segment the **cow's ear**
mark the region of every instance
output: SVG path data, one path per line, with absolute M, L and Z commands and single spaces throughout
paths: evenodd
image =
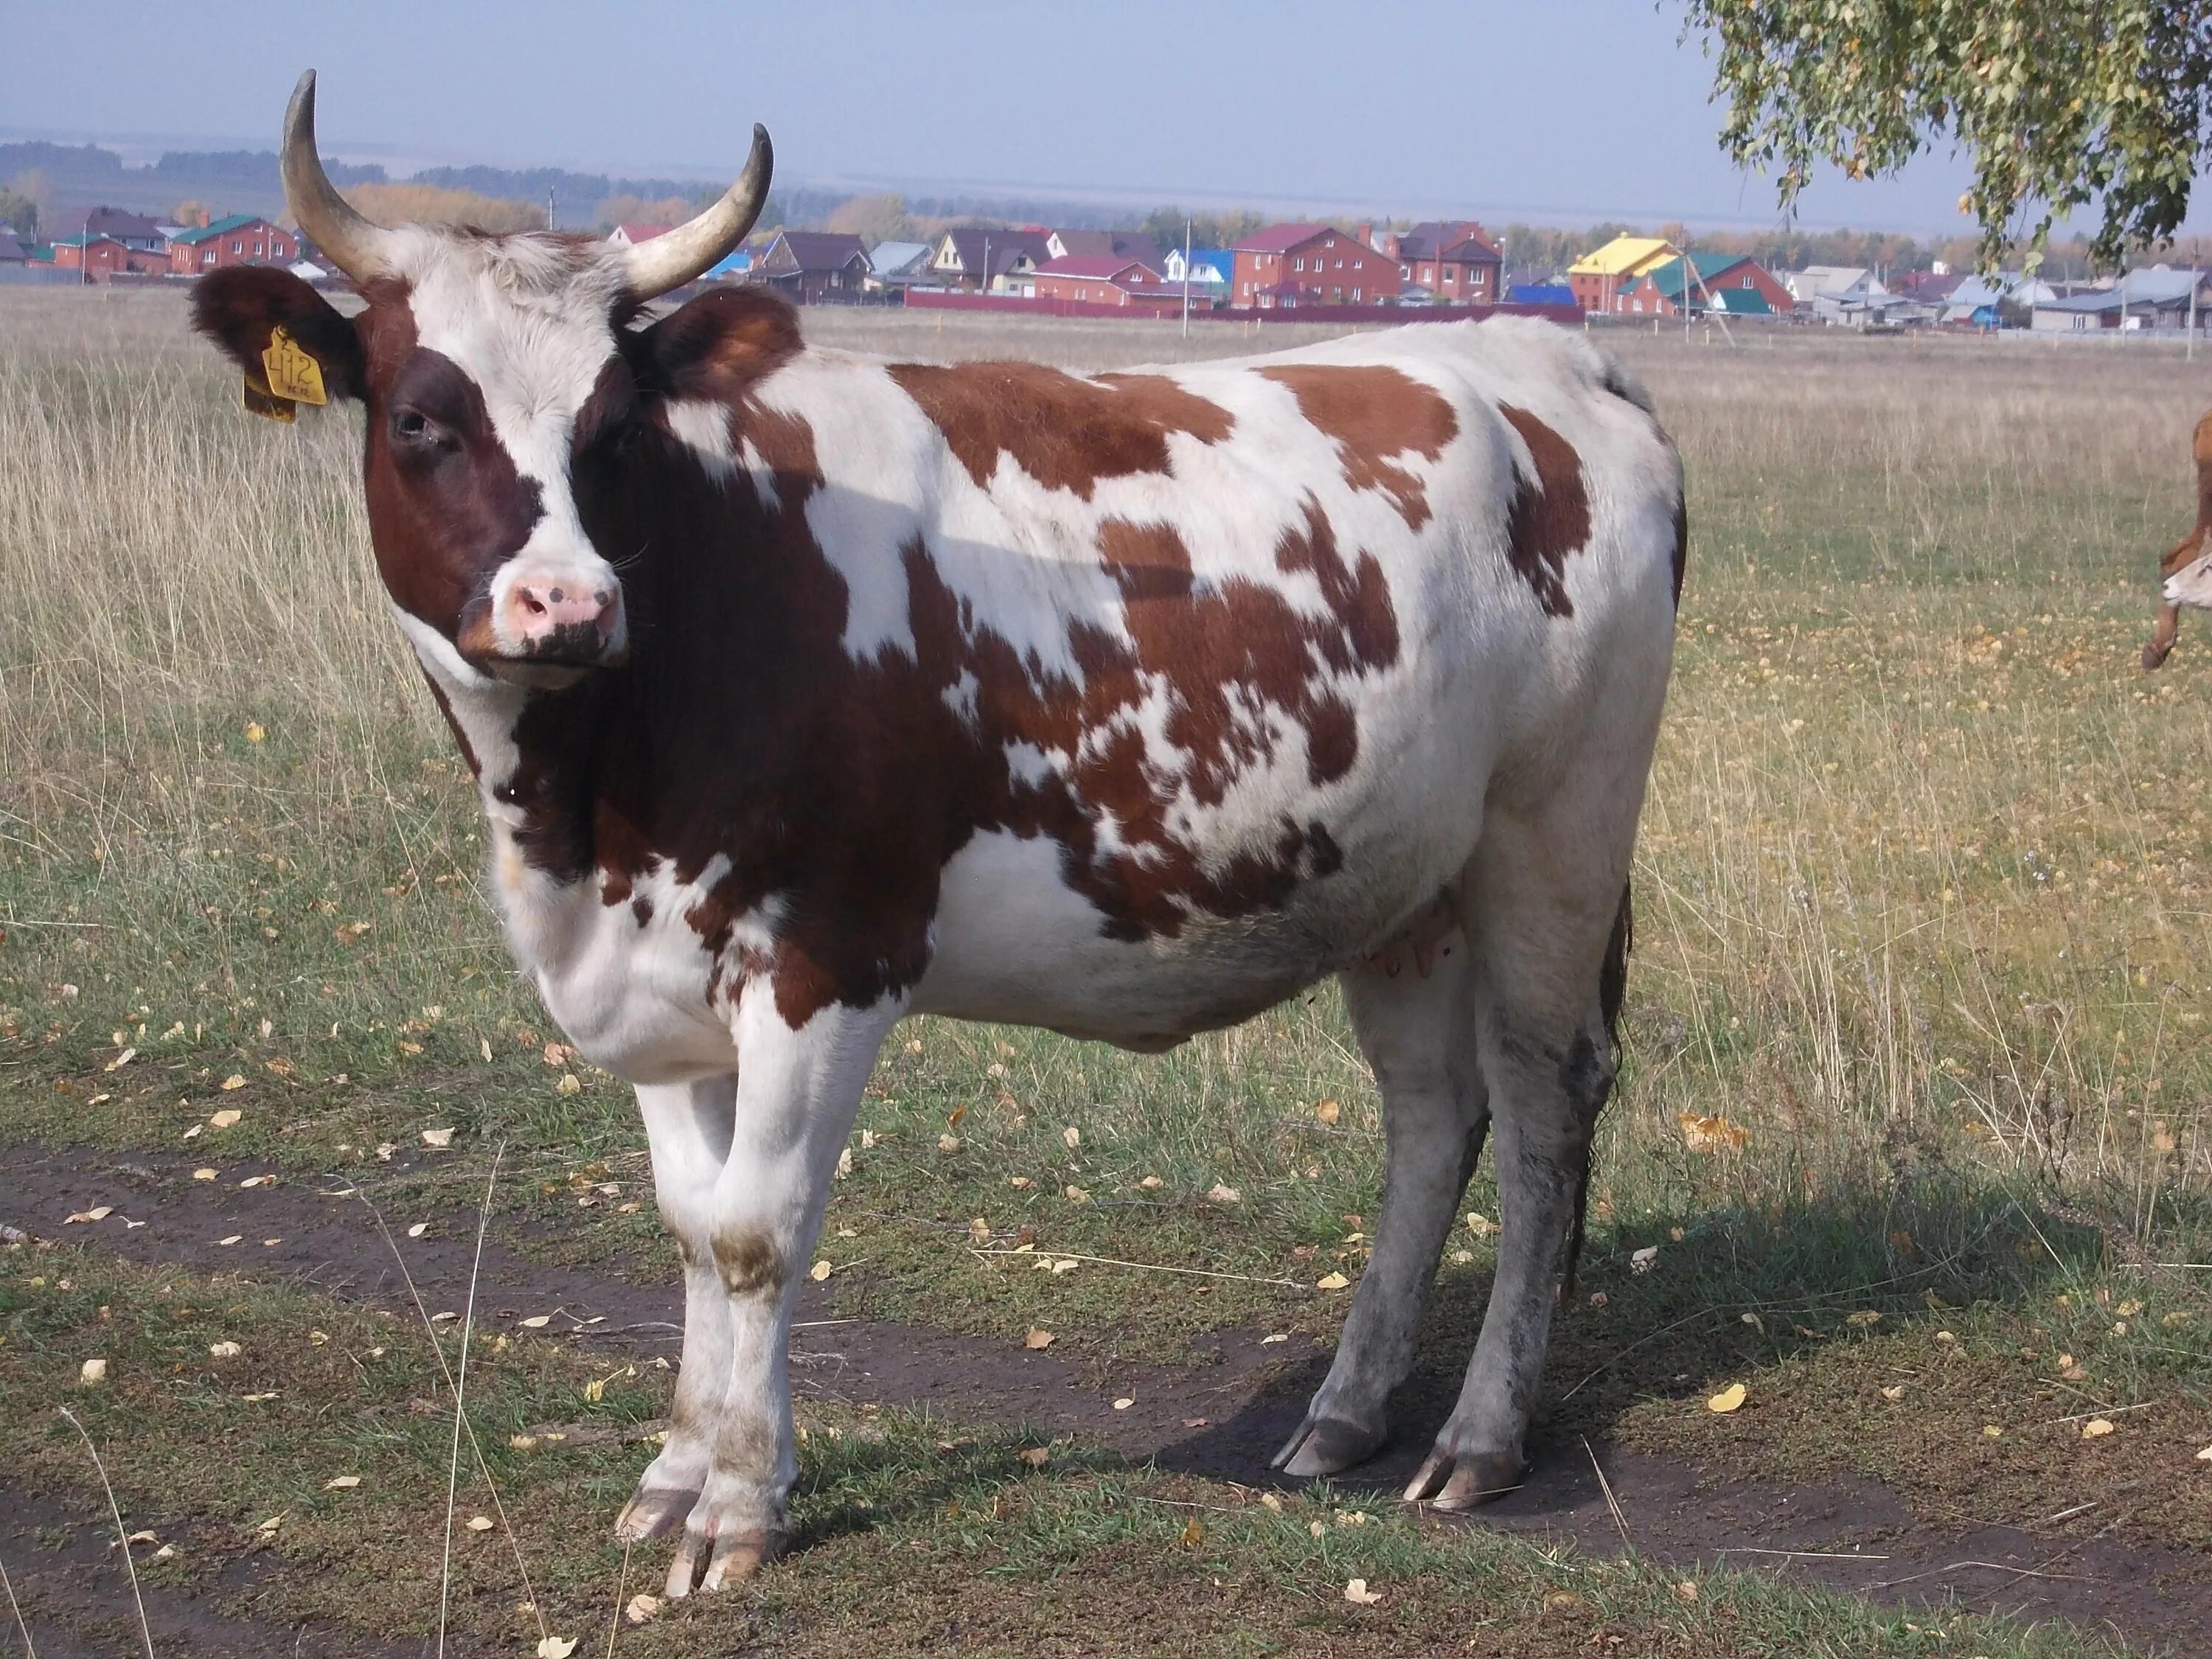
M 797 318 L 791 306 L 777 295 L 755 288 L 724 287 L 703 294 L 631 337 L 631 361 L 641 389 L 665 396 L 734 401 L 803 349 Z
M 228 355 L 246 375 L 249 386 L 283 393 L 288 386 L 270 383 L 269 356 L 277 330 L 313 364 L 326 398 L 362 398 L 365 390 L 364 351 L 356 326 L 308 283 L 289 271 L 262 266 L 236 266 L 215 271 L 198 280 L 192 293 L 192 325 Z

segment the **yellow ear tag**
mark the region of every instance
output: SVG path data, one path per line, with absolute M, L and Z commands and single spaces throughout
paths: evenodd
M 318 361 L 296 343 L 282 326 L 273 328 L 269 346 L 261 356 L 269 390 L 276 397 L 319 405 L 326 404 L 327 399 Z

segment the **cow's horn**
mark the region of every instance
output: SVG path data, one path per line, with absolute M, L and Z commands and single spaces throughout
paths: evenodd
M 693 280 L 725 258 L 740 244 L 755 222 L 767 198 L 773 161 L 772 147 L 765 128 L 756 124 L 749 161 L 739 178 L 717 203 L 684 224 L 629 249 L 626 270 L 627 295 L 641 304 Z
M 392 265 L 386 251 L 392 233 L 365 218 L 341 197 L 326 175 L 318 156 L 314 130 L 315 73 L 310 69 L 301 76 L 287 109 L 281 158 L 281 171 L 288 203 L 302 232 L 331 263 L 358 283 L 387 272 Z

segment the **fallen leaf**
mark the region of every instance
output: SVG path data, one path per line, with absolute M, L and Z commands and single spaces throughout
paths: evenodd
M 1671 1586 L 1676 1600 L 1686 1605 L 1694 1605 L 1698 1599 L 1698 1587 L 1694 1582 L 1680 1581 Z
M 1288 1334 L 1272 1334 L 1261 1338 L 1261 1346 L 1265 1346 L 1286 1342 L 1289 1339 Z
M 473 1532 L 489 1531 L 494 1528 L 495 1522 L 487 1516 L 478 1514 L 470 1517 L 465 1524 L 468 1529 Z
M 85 1387 L 95 1387 L 103 1383 L 106 1376 L 107 1362 L 103 1357 L 84 1360 L 80 1368 L 80 1385 Z
M 192 1170 L 192 1178 L 197 1181 L 213 1181 L 218 1178 L 218 1171 L 212 1167 L 199 1167 Z
M 134 1046 L 125 1048 L 112 1060 L 106 1063 L 102 1069 L 106 1072 L 112 1073 L 126 1066 L 137 1057 L 137 1051 Z
M 1133 1398 L 1125 1396 L 1115 1399 L 1112 1402 L 1112 1408 L 1116 1411 L 1124 1411 L 1128 1409 L 1135 1403 Z
M 207 1121 L 210 1126 L 217 1129 L 228 1128 L 241 1121 L 242 1112 L 237 1109 L 223 1109 L 210 1115 Z
M 1846 1323 L 1853 1327 L 1863 1328 L 1871 1327 L 1881 1321 L 1882 1316 L 1879 1310 L 1862 1310 L 1852 1313 L 1846 1316 Z
M 1383 1599 L 1382 1591 L 1370 1589 L 1367 1581 L 1363 1577 L 1353 1577 L 1346 1583 L 1344 1596 L 1346 1601 L 1355 1605 L 1370 1606 L 1377 1604 Z
M 1640 1274 L 1650 1272 L 1656 1264 L 1659 1253 L 1658 1246 L 1653 1245 L 1644 1247 L 1632 1253 L 1631 1262 L 1632 1273 Z
M 273 1174 L 264 1174 L 242 1179 L 239 1183 L 241 1188 L 252 1188 L 275 1184 L 276 1178 Z
M 234 1234 L 217 1240 L 218 1245 L 226 1247 L 237 1244 L 242 1241 L 242 1235 Z
M 1498 1230 L 1495 1224 L 1478 1212 L 1469 1212 L 1465 1218 L 1465 1225 L 1478 1238 L 1486 1237 L 1492 1232 Z
M 1316 1281 L 1316 1288 L 1327 1291 L 1345 1289 L 1350 1282 L 1345 1274 L 1338 1272 L 1331 1272 Z
M 550 1323 L 550 1316 L 539 1315 L 525 1317 L 520 1322 L 524 1328 L 534 1329 L 542 1328 Z
M 2209 1444 L 2196 1454 L 2197 1460 L 2209 1462 L 2212 1462 L 2212 1444 Z
M 435 1148 L 443 1148 L 450 1146 L 454 1132 L 451 1127 L 424 1128 L 421 1133 L 421 1140 L 424 1145 Z
M 1046 1466 L 1049 1458 L 1048 1449 L 1042 1447 L 1034 1447 L 1023 1449 L 1017 1454 L 1019 1460 L 1031 1468 L 1041 1468 Z
M 588 1402 L 597 1403 L 604 1400 L 606 1378 L 594 1378 L 586 1383 L 582 1390 L 583 1398 Z
M 989 1243 L 993 1233 L 986 1218 L 978 1217 L 971 1218 L 969 1226 L 969 1235 L 971 1244 L 981 1246 Z
M 242 1352 L 241 1345 L 235 1340 L 225 1340 L 210 1344 L 208 1352 L 212 1358 L 222 1359 L 237 1358 Z
M 579 1078 L 574 1073 L 564 1073 L 556 1084 L 556 1092 L 562 1096 L 573 1096 L 580 1092 L 582 1085 Z
M 1207 1197 L 1211 1201 L 1224 1205 L 1241 1203 L 1241 1192 L 1237 1189 L 1221 1183 L 1217 1183 L 1208 1191 Z
M 1581 1598 L 1573 1592 L 1564 1589 L 1555 1589 L 1547 1593 L 1543 1604 L 1547 1611 L 1572 1611 L 1581 1607 Z
M 1314 1113 L 1316 1121 L 1325 1125 L 1334 1125 L 1340 1121 L 1341 1110 L 1340 1102 L 1334 1098 L 1325 1098 L 1317 1103 Z
M 1905 1393 L 1905 1386 L 1902 1383 L 1881 1387 L 1881 1392 L 1883 1398 L 1888 1401 L 1894 1401 L 1901 1400 Z
M 406 1235 L 411 1238 L 419 1238 L 424 1236 L 427 1231 L 428 1225 L 427 1222 L 419 1222 L 406 1228 Z
M 538 1659 L 568 1659 L 578 1645 L 577 1639 L 549 1635 L 541 1638 L 534 1650 Z
M 2100 1417 L 2093 1419 L 2083 1424 L 2081 1431 L 2081 1437 L 2085 1439 L 2100 1438 L 2115 1432 L 2115 1425 L 2107 1419 Z
M 962 1143 L 958 1137 L 949 1133 L 944 1133 L 938 1137 L 937 1145 L 939 1152 L 948 1153 L 958 1151 Z
M 526 1451 L 534 1449 L 538 1444 L 538 1437 L 525 1433 L 510 1434 L 508 1443 L 511 1449 Z
M 825 1258 L 814 1262 L 809 1272 L 808 1278 L 817 1283 L 826 1281 L 831 1275 L 833 1269 L 831 1262 Z
M 246 1086 L 246 1079 L 242 1075 L 234 1073 L 225 1078 L 218 1086 L 223 1091 L 234 1091 Z
M 244 727 L 244 738 L 249 744 L 258 744 L 265 740 L 266 734 L 264 727 L 258 722 L 250 722 Z
M 1050 1270 L 1055 1276 L 1075 1271 L 1080 1266 L 1080 1262 L 1075 1259 L 1061 1258 L 1052 1262 Z
M 1137 1183 L 1141 1190 L 1152 1191 L 1159 1189 L 1164 1184 L 1162 1178 L 1153 1174 L 1147 1174 Z
M 1749 1130 L 1720 1115 L 1703 1115 L 1686 1111 L 1677 1114 L 1677 1123 L 1686 1146 L 1693 1152 L 1709 1154 L 1723 1151 L 1741 1151 L 1750 1140 Z
M 357 1487 L 362 1484 L 362 1479 L 358 1475 L 346 1474 L 334 1477 L 325 1482 L 324 1487 L 325 1491 L 347 1490 Z
M 1054 1334 L 1039 1328 L 1030 1328 L 1024 1339 L 1024 1348 L 1033 1351 L 1040 1351 L 1048 1347 L 1054 1340 Z
M 88 1210 L 71 1213 L 65 1218 L 64 1224 L 95 1223 L 103 1219 L 112 1213 L 113 1206 L 100 1206 Z
M 1735 1411 L 1744 1403 L 1748 1391 L 1743 1383 L 1736 1382 L 1709 1398 L 1706 1402 L 1708 1411 L 1717 1414 L 1726 1414 Z
M 1090 1195 L 1086 1190 L 1078 1186 L 1071 1184 L 1065 1188 L 1064 1195 L 1069 1201 L 1079 1204 L 1089 1204 Z
M 661 1599 L 648 1594 L 641 1593 L 633 1596 L 626 1605 L 625 1615 L 631 1625 L 641 1625 L 647 1622 L 658 1614 L 663 1605 Z

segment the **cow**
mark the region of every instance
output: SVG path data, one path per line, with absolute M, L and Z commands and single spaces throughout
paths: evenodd
M 2160 565 L 2161 594 L 2152 638 L 2143 647 L 2141 661 L 2145 671 L 2160 667 L 2174 647 L 2181 607 L 2212 608 L 2212 564 L 2208 563 L 2207 534 L 2212 531 L 2212 412 L 2208 412 L 2197 424 L 2192 437 L 2192 454 L 2196 471 L 2197 507 L 2196 521 L 2189 534 L 2162 556 Z
M 635 1087 L 662 1216 L 682 1259 L 687 1314 L 668 1437 L 616 1524 L 626 1540 L 679 1530 L 668 1594 L 735 1583 L 782 1547 L 795 1465 L 786 1345 L 795 1295 L 878 1049 L 908 1014 L 1021 1024 L 1152 1053 L 1237 1023 L 1333 975 L 1383 1099 L 1387 1197 L 1334 1362 L 1277 1464 L 1295 1479 L 1349 1469 L 1380 1449 L 1440 1251 L 1486 1137 L 1494 1138 L 1504 1230 L 1492 1291 L 1458 1401 L 1405 1496 L 1460 1509 L 1517 1486 L 1596 1117 L 1613 1080 L 1632 850 L 1668 679 L 1686 536 L 1680 463 L 1643 391 L 1582 337 L 1525 319 L 1405 328 L 1239 362 L 1081 376 L 1023 362 L 925 366 L 810 347 L 781 300 L 716 289 L 657 316 L 646 309 L 737 246 L 766 194 L 771 149 L 760 128 L 744 174 L 699 218 L 644 245 L 371 223 L 337 197 L 316 158 L 311 71 L 286 115 L 282 175 L 301 227 L 367 301 L 350 319 L 286 271 L 228 269 L 195 289 L 195 325 L 246 372 L 250 403 L 352 399 L 365 410 L 364 482 L 373 551 L 395 616 L 481 792 L 494 890 L 512 951 L 580 1054 Z

